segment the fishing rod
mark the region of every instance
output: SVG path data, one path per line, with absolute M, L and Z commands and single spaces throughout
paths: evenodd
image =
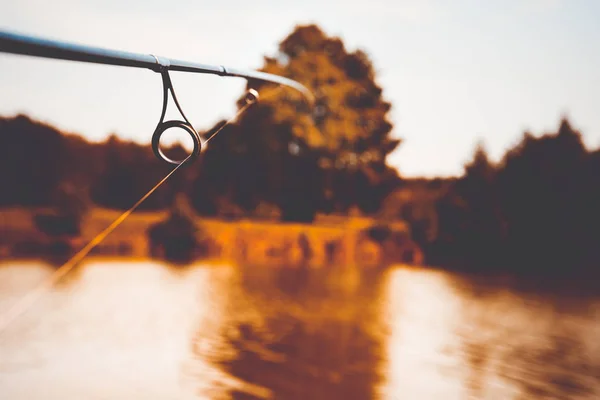
M 118 226 L 143 202 L 185 163 L 199 156 L 206 144 L 221 130 L 258 100 L 259 94 L 255 89 L 249 89 L 246 95 L 246 104 L 242 106 L 234 117 L 221 126 L 206 139 L 202 138 L 186 117 L 178 103 L 168 71 L 176 71 L 243 78 L 249 81 L 253 80 L 276 84 L 279 88 L 288 87 L 299 91 L 311 106 L 314 102 L 313 96 L 307 88 L 298 82 L 281 76 L 257 71 L 244 70 L 177 60 L 149 54 L 141 54 L 100 48 L 24 35 L 0 30 L 0 52 L 45 58 L 148 69 L 161 74 L 163 85 L 163 106 L 160 119 L 152 137 L 152 146 L 154 154 L 160 159 L 177 166 L 134 204 L 54 272 L 36 288 L 9 309 L 4 315 L 0 315 L 0 333 L 6 329 L 18 316 L 27 311 L 39 297 L 87 256 L 91 250 L 101 242 Z M 160 148 L 160 138 L 165 131 L 175 127 L 183 129 L 191 136 L 194 143 L 194 150 L 184 160 L 176 161 L 167 157 Z M 164 121 L 169 92 L 184 120 L 172 120 Z
M 305 86 L 294 80 L 273 74 L 256 71 L 231 68 L 220 65 L 216 66 L 167 58 L 150 54 L 143 54 L 113 50 L 54 40 L 47 39 L 0 30 L 0 52 L 55 59 L 119 66 L 149 69 L 161 74 L 163 83 L 163 105 L 161 117 L 152 137 L 152 148 L 155 155 L 159 158 L 171 164 L 180 165 L 183 161 L 174 161 L 166 156 L 160 148 L 160 138 L 165 131 L 171 128 L 177 127 L 182 129 L 190 135 L 194 144 L 193 151 L 187 159 L 198 157 L 204 148 L 207 141 L 203 140 L 184 114 L 179 104 L 168 71 L 175 71 L 216 75 L 226 77 L 235 77 L 283 85 L 299 91 L 309 103 L 313 103 L 313 95 Z M 184 120 L 174 120 L 164 121 L 168 99 L 169 91 Z M 247 106 L 258 100 L 258 92 L 252 89 L 247 92 L 246 99 Z

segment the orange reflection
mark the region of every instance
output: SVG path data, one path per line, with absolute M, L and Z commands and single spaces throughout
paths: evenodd
M 128 262 L 97 259 L 87 262 L 75 275 L 46 294 L 33 308 L 0 336 L 0 394 L 16 400 L 40 397 L 79 399 L 95 395 L 108 398 L 313 398 L 524 399 L 550 397 L 597 399 L 600 394 L 600 346 L 600 298 L 596 292 L 570 291 L 544 283 L 460 275 L 431 270 L 399 267 L 385 271 L 337 268 L 317 269 L 197 265 L 183 270 L 148 261 Z M 52 268 L 43 264 L 0 265 L 0 311 L 52 272 Z

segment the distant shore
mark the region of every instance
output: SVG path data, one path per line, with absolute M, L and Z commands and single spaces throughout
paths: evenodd
M 314 267 L 324 267 L 328 265 L 356 265 L 362 267 L 375 267 L 394 262 L 417 265 L 423 263 L 423 254 L 410 237 L 408 226 L 402 222 L 384 224 L 385 228 L 394 235 L 395 240 L 370 237 L 369 230 L 382 224 L 368 218 L 322 216 L 312 224 L 288 223 L 242 219 L 234 221 L 199 217 L 195 221 L 202 250 L 194 254 L 192 261 L 203 259 L 230 261 L 246 264 L 303 265 Z M 34 215 L 44 210 L 25 208 L 0 209 L 0 258 L 25 258 L 60 259 L 68 256 L 82 247 L 120 215 L 119 211 L 96 208 L 92 209 L 82 221 L 80 235 L 65 237 L 51 237 L 39 231 L 34 221 Z M 167 211 L 141 212 L 133 213 L 90 254 L 123 257 L 145 257 L 166 258 L 165 250 L 161 243 L 153 243 L 149 236 L 149 229 L 169 217 Z

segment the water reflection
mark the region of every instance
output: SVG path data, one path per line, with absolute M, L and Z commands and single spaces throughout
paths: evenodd
M 539 399 L 551 398 L 600 399 L 600 296 L 594 287 L 508 278 L 477 278 L 424 269 L 397 268 L 388 270 L 275 268 L 255 266 L 203 265 L 178 270 L 159 263 L 96 260 L 88 263 L 39 302 L 0 337 L 0 397 L 14 399 L 51 398 L 117 398 L 297 399 L 441 399 Z M 0 266 L 0 312 L 52 271 L 52 267 L 34 263 Z
M 473 392 L 501 396 L 510 390 L 517 399 L 548 398 L 591 399 L 600 398 L 600 349 L 597 339 L 600 335 L 600 298 L 590 293 L 588 282 L 581 282 L 578 287 L 569 287 L 572 282 L 561 283 L 546 280 L 542 277 L 530 282 L 518 281 L 505 282 L 500 289 L 495 281 L 486 282 L 460 279 L 461 284 L 457 286 L 457 293 L 463 296 L 460 316 L 453 330 L 462 346 L 458 351 L 469 364 Z M 475 288 L 478 294 L 474 297 L 468 288 Z
M 310 271 L 299 269 L 279 269 L 249 268 L 241 271 L 228 294 L 226 320 L 217 334 L 221 341 L 219 352 L 204 344 L 206 330 L 201 326 L 194 340 L 193 352 L 201 359 L 206 359 L 247 385 L 239 385 L 231 393 L 233 398 L 284 398 L 288 399 L 373 398 L 375 389 L 382 378 L 378 365 L 382 351 L 382 332 L 378 331 L 377 311 L 378 307 L 377 293 L 381 278 L 375 274 L 349 270 Z

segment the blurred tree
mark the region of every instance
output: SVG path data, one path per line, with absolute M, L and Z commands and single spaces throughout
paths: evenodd
M 438 202 L 439 233 L 434 252 L 440 262 L 456 262 L 471 265 L 482 271 L 490 267 L 519 270 L 538 274 L 569 273 L 595 267 L 599 261 L 598 230 L 600 215 L 597 205 L 600 200 L 600 180 L 597 173 L 600 164 L 598 152 L 589 153 L 583 144 L 580 132 L 574 130 L 565 117 L 556 132 L 536 137 L 526 131 L 519 144 L 508 151 L 498 165 L 492 165 L 482 145 L 477 148 L 473 160 L 465 168 L 465 173 Z
M 63 181 L 58 186 L 54 194 L 52 203 L 58 213 L 61 215 L 69 216 L 75 218 L 79 223 L 91 208 L 91 201 L 89 196 L 88 187 L 80 186 L 68 181 Z
M 326 36 L 316 25 L 299 26 L 280 43 L 277 57 L 265 57 L 263 71 L 288 77 L 303 83 L 316 95 L 315 109 L 310 109 L 300 93 L 285 88 L 276 89 L 272 85 L 251 81 L 247 87 L 259 89 L 262 99 L 242 116 L 238 126 L 230 126 L 212 141 L 205 158 L 203 182 L 215 182 L 216 178 L 209 175 L 224 174 L 222 185 L 236 186 L 228 189 L 221 187 L 220 192 L 230 191 L 235 202 L 246 210 L 253 210 L 261 200 L 265 200 L 279 205 L 284 220 L 310 221 L 318 210 L 346 212 L 352 205 L 358 205 L 364 211 L 370 213 L 377 210 L 382 199 L 393 187 L 397 179 L 397 173 L 386 165 L 386 157 L 401 141 L 390 137 L 392 127 L 387 115 L 391 107 L 382 97 L 382 90 L 376 83 L 373 67 L 367 55 L 363 51 L 347 52 L 340 38 Z M 239 107 L 243 106 L 244 99 L 240 99 Z
M 438 223 L 437 202 L 444 192 L 447 186 L 437 186 L 426 180 L 423 181 L 415 180 L 410 181 L 406 180 L 393 192 L 385 198 L 379 211 L 378 216 L 381 221 L 386 221 L 401 220 L 405 221 L 410 225 L 412 237 L 424 250 L 438 238 Z
M 101 206 L 118 209 L 125 209 L 134 204 L 136 195 L 140 192 L 135 192 L 135 178 L 132 173 L 130 165 L 127 161 L 130 157 L 126 149 L 126 144 L 118 139 L 115 135 L 111 135 L 105 142 L 105 153 L 104 172 L 92 190 L 92 195 L 95 202 Z
M 39 231 L 51 236 L 78 236 L 81 232 L 83 219 L 89 210 L 91 205 L 86 187 L 80 186 L 68 181 L 63 180 L 57 187 L 50 199 L 51 210 L 44 211 L 35 213 L 33 217 L 34 224 Z
M 149 146 L 141 146 L 132 142 L 123 141 L 112 134 L 103 144 L 103 171 L 91 188 L 92 198 L 96 204 L 105 207 L 124 210 L 130 207 L 167 174 L 173 168 L 163 163 L 157 161 Z M 159 190 L 154 193 L 141 205 L 139 209 L 163 209 L 172 203 L 174 194 L 177 188 L 181 187 L 181 183 L 176 184 L 185 178 L 180 175 L 176 178 L 168 181 Z
M 64 136 L 54 128 L 31 120 L 27 116 L 19 115 L 11 119 L 0 119 L 0 148 L 2 152 L 0 159 L 0 184 L 2 188 L 0 192 L 0 205 L 7 206 L 19 205 L 28 206 L 37 206 L 48 205 L 54 192 L 66 173 L 70 168 L 68 154 Z
M 281 217 L 281 210 L 276 205 L 266 202 L 261 202 L 255 209 L 253 214 L 256 218 L 260 219 L 269 220 L 279 220 Z
M 196 215 L 189 201 L 188 196 L 183 193 L 178 193 L 173 196 L 172 202 L 169 208 L 169 214 L 165 219 L 150 226 L 147 233 L 148 235 L 151 254 L 155 256 L 161 256 L 171 261 L 188 262 L 192 260 L 197 254 L 201 247 L 200 243 L 205 237 L 205 233 L 197 226 Z
M 501 211 L 496 190 L 495 182 L 497 170 L 490 160 L 483 143 L 478 143 L 475 150 L 472 161 L 465 166 L 464 176 L 456 182 L 453 188 L 454 195 L 461 199 L 449 204 L 448 212 L 456 213 L 462 216 L 462 222 L 452 234 L 455 238 L 454 249 L 462 254 L 468 254 L 468 258 L 474 263 L 485 264 L 502 262 L 500 252 L 505 234 L 504 217 Z
M 535 138 L 527 132 L 521 143 L 507 153 L 502 162 L 502 168 L 498 175 L 498 191 L 504 212 L 507 218 L 509 247 L 510 252 L 524 254 L 532 264 L 540 265 L 546 262 L 570 262 L 580 255 L 579 241 L 583 239 L 582 223 L 592 210 L 581 201 L 585 196 L 589 183 L 585 182 L 585 161 L 588 153 L 582 142 L 580 133 L 574 130 L 566 119 L 563 119 L 556 133 Z

